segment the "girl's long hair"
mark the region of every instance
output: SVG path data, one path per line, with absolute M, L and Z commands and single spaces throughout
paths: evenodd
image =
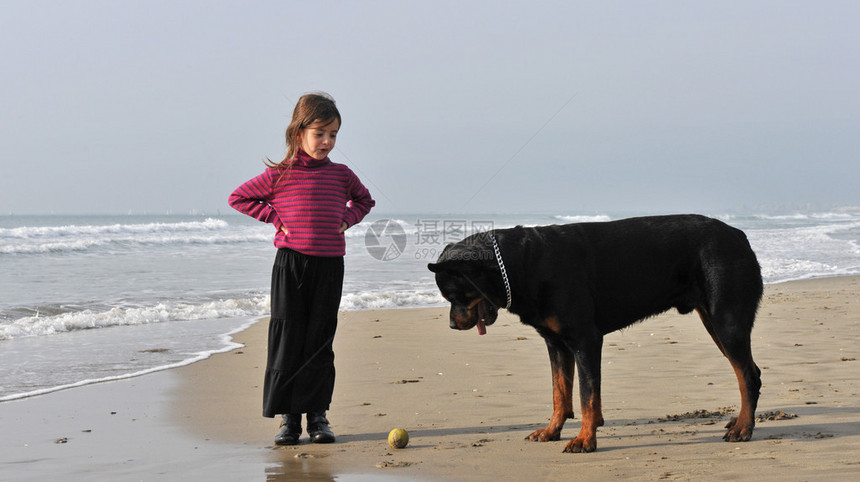
M 298 101 L 294 109 L 292 120 L 288 126 L 285 133 L 287 149 L 284 159 L 276 163 L 268 159 L 266 163 L 268 167 L 276 168 L 282 171 L 282 176 L 287 174 L 295 161 L 301 143 L 300 136 L 303 130 L 316 122 L 328 124 L 336 120 L 341 124 L 341 117 L 334 100 L 330 95 L 324 92 L 314 92 L 303 95 Z

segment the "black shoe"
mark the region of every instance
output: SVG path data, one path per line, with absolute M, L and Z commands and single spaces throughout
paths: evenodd
M 294 445 L 298 444 L 300 436 L 302 432 L 301 423 L 301 414 L 288 414 L 283 416 L 279 431 L 275 438 L 275 445 Z
M 333 433 L 329 428 L 329 421 L 326 419 L 325 412 L 321 412 L 317 413 L 307 413 L 307 429 L 312 443 L 331 443 L 335 442 L 335 437 Z

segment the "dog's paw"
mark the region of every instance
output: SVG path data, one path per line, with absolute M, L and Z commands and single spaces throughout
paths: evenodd
M 560 430 L 552 430 L 548 427 L 544 429 L 539 429 L 535 431 L 526 438 L 528 440 L 540 442 L 555 441 L 560 440 Z
M 725 427 L 727 431 L 723 438 L 727 442 L 745 442 L 750 440 L 754 429 L 754 423 L 744 424 L 740 424 L 737 417 L 732 417 Z
M 730 430 L 736 425 L 738 419 L 737 417 L 731 417 L 731 418 L 728 423 L 723 427 Z
M 577 437 L 569 442 L 562 453 L 586 453 L 593 452 L 597 449 L 596 437 L 585 438 L 583 437 Z

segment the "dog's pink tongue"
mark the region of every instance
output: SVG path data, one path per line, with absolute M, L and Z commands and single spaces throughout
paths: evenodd
M 484 320 L 480 320 L 477 324 L 477 327 L 479 335 L 485 335 L 486 333 L 486 326 Z

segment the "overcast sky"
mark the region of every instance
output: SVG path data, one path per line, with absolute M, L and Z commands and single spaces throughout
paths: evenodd
M 335 97 L 344 120 L 332 160 L 350 165 L 377 199 L 377 213 L 611 212 L 615 211 L 720 213 L 733 210 L 811 206 L 816 209 L 860 203 L 860 2 L 854 1 L 469 1 L 24 1 L 4 0 L 0 10 L 0 213 L 228 213 L 226 198 L 236 186 L 263 171 L 265 158 L 281 159 L 285 148 L 283 133 L 299 95 L 321 89 Z

